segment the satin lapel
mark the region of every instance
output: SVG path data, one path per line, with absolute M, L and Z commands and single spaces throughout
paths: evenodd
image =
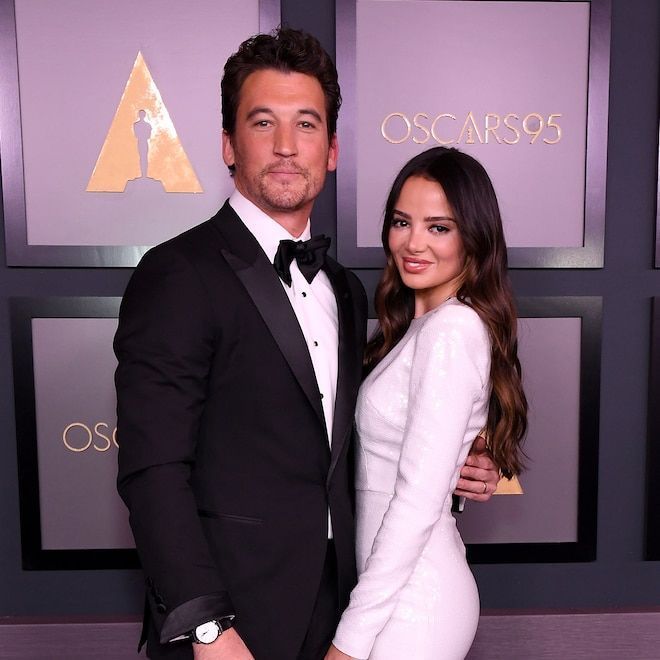
M 354 415 L 354 405 L 360 381 L 361 369 L 361 357 L 358 353 L 354 313 L 350 290 L 345 270 L 328 258 L 325 270 L 332 284 L 337 302 L 339 327 L 338 375 L 333 424 L 333 434 L 331 448 L 331 463 L 328 476 L 329 481 L 344 446 L 349 438 L 353 423 Z
M 272 265 L 264 254 L 256 240 L 243 224 L 227 202 L 214 219 L 214 225 L 224 238 L 226 246 L 221 251 L 226 261 L 241 281 L 264 321 L 324 428 L 325 423 L 318 386 L 307 346 L 300 326 L 286 294 Z

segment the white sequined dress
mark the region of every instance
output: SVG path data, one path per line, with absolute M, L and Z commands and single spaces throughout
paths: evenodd
M 471 308 L 453 298 L 413 322 L 404 337 L 364 381 L 358 398 L 356 420 L 359 442 L 357 453 L 357 562 L 360 578 L 338 627 L 333 644 L 353 658 L 377 660 L 444 660 L 464 658 L 472 643 L 479 618 L 479 600 L 476 585 L 465 558 L 465 549 L 451 513 L 452 494 L 473 439 L 485 425 L 490 391 L 490 343 L 485 325 Z

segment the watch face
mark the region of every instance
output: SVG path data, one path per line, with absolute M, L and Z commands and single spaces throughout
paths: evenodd
M 199 626 L 195 629 L 195 636 L 202 644 L 209 644 L 213 642 L 218 638 L 220 631 L 218 624 L 214 621 L 210 621 Z

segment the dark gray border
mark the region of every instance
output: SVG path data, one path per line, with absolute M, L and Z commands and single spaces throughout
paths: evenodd
M 6 260 L 8 266 L 94 267 L 134 267 L 150 246 L 93 246 L 29 245 L 27 239 L 27 222 L 25 197 L 20 105 L 20 91 L 17 58 L 17 40 L 15 20 L 14 0 L 0 0 L 0 137 L 0 162 L 3 204 L 0 214 L 4 219 L 6 246 Z M 281 14 L 281 0 L 259 0 L 259 31 L 268 32 L 279 25 Z
M 536 247 L 513 247 L 508 250 L 509 268 L 603 268 L 606 188 L 607 138 L 609 91 L 611 0 L 590 0 L 590 28 L 586 160 L 584 245 L 576 248 Z M 338 258 L 346 267 L 359 268 L 381 267 L 385 264 L 381 247 L 358 247 L 356 213 L 357 191 L 357 135 L 353 122 L 340 120 L 338 133 L 341 150 L 341 166 L 337 169 L 338 245 Z M 356 96 L 356 13 L 355 0 L 336 0 L 337 62 L 343 96 L 342 117 L 357 117 Z
M 658 152 L 657 175 L 656 211 L 656 227 L 655 250 L 655 262 L 654 264 L 655 268 L 660 268 L 660 119 L 658 125 Z
M 660 297 L 653 297 L 652 302 L 651 340 L 648 408 L 648 430 L 646 486 L 646 531 L 645 560 L 660 560 L 660 488 L 658 478 L 660 467 L 660 408 L 658 404 L 660 400 Z
M 21 552 L 23 570 L 139 568 L 139 564 L 136 551 L 132 549 L 111 549 L 47 550 L 42 548 L 41 537 L 41 518 L 39 490 L 38 456 L 33 355 L 31 323 L 33 318 L 117 318 L 121 299 L 117 297 L 56 297 L 52 298 L 10 298 L 12 350 L 13 355 L 14 387 L 21 529 Z

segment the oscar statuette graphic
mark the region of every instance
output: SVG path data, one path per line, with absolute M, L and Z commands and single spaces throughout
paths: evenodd
M 159 91 L 141 52 L 139 51 L 87 186 L 86 192 L 124 192 L 127 185 L 150 189 L 154 186 L 168 193 L 198 193 L 203 191 Z
M 494 495 L 520 495 L 525 494 L 517 476 L 514 476 L 510 479 L 503 477 L 498 482 Z

